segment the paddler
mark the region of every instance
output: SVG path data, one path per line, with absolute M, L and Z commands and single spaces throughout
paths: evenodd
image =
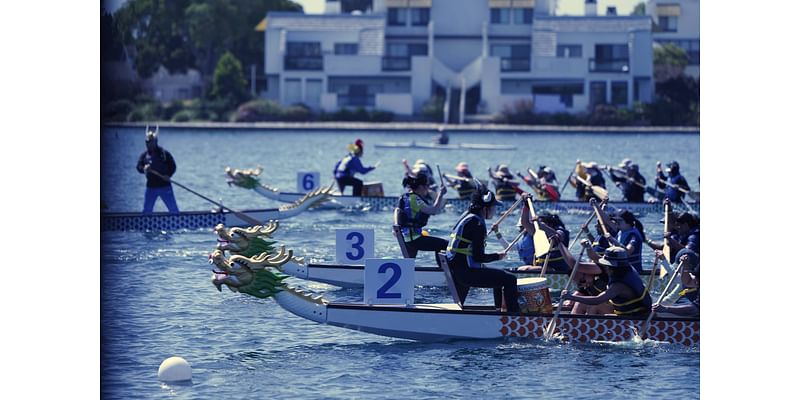
M 680 293 L 680 296 L 675 305 L 668 305 L 658 304 L 651 308 L 658 313 L 667 313 L 684 316 L 693 317 L 700 315 L 700 271 L 699 258 L 695 259 L 688 254 L 683 254 L 679 260 L 684 266 L 681 272 L 681 283 L 684 288 Z
M 673 161 L 667 164 L 667 169 L 668 177 L 664 175 L 660 160 L 656 165 L 656 183 L 657 187 L 664 190 L 666 198 L 675 203 L 680 203 L 684 197 L 686 192 L 691 190 L 686 179 L 680 174 L 679 165 L 677 161 Z
M 363 142 L 360 138 L 353 143 L 347 145 L 348 155 L 336 163 L 333 172 L 335 178 L 340 192 L 344 195 L 344 188 L 348 186 L 353 186 L 352 196 L 362 196 L 363 181 L 354 177 L 356 173 L 366 174 L 375 169 L 377 166 L 372 166 L 364 167 L 360 159 L 363 155 Z
M 445 250 L 448 244 L 447 240 L 427 235 L 422 229 L 427 223 L 430 215 L 434 215 L 442 211 L 445 203 L 444 195 L 447 191 L 446 187 L 441 187 L 435 200 L 432 205 L 427 199 L 429 195 L 427 180 L 422 174 L 415 177 L 406 176 L 403 181 L 404 187 L 409 188 L 407 192 L 400 197 L 394 213 L 394 223 L 400 226 L 405 245 L 411 258 L 415 258 L 419 250 L 436 252 Z
M 611 167 L 606 166 L 611 180 L 619 187 L 623 194 L 624 201 L 642 203 L 644 200 L 646 181 L 639 171 L 638 165 L 631 163 L 630 159 L 625 159 L 620 165 L 620 169 L 614 169 Z M 617 172 L 623 172 L 624 176 L 617 175 Z
M 520 259 L 527 264 L 518 270 L 537 272 L 541 270 L 549 254 L 548 267 L 548 271 L 561 272 L 569 272 L 570 268 L 565 261 L 560 251 L 559 246 L 561 244 L 569 242 L 569 232 L 561 221 L 557 215 L 545 213 L 536 216 L 535 218 L 538 222 L 539 228 L 545 232 L 549 240 L 554 242 L 550 252 L 540 257 L 535 257 L 535 248 L 533 239 L 536 229 L 530 216 L 530 212 L 528 207 L 522 207 L 522 211 L 520 221 L 526 232 L 518 244 L 517 249 L 520 255 Z M 497 234 L 499 239 L 499 231 Z
M 574 174 L 592 185 L 605 189 L 605 180 L 602 175 L 599 165 L 595 162 L 582 163 L 580 160 L 577 160 Z M 572 186 L 576 188 L 576 196 L 579 201 L 587 201 L 592 198 L 600 200 L 591 188 L 587 186 L 579 180 L 574 177 L 572 177 L 569 181 Z
M 577 267 L 574 279 L 578 288 L 572 295 L 593 296 L 597 296 L 607 289 L 609 278 L 607 272 L 595 262 L 600 260 L 586 262 L 582 262 L 576 266 L 577 261 L 567 249 L 565 245 L 558 246 L 570 270 Z M 589 305 L 573 301 L 571 314 L 588 315 L 600 315 L 613 313 L 613 308 L 610 303 L 603 303 L 596 305 Z M 592 245 L 589 239 L 583 239 L 580 244 L 588 252 L 592 250 Z
M 684 212 L 675 217 L 674 224 L 671 224 L 671 232 L 664 235 L 664 239 L 669 244 L 670 248 L 674 254 L 671 254 L 671 259 L 677 260 L 680 256 L 678 254 L 681 250 L 686 249 L 700 255 L 700 222 L 699 217 L 688 212 Z M 651 240 L 646 240 L 646 242 L 652 249 L 663 249 L 664 242 L 658 242 Z
M 481 287 L 494 289 L 494 304 L 496 309 L 500 310 L 504 298 L 509 312 L 514 313 L 520 311 L 516 278 L 513 274 L 499 269 L 484 267 L 483 264 L 504 259 L 507 253 L 498 253 L 488 254 L 484 253 L 487 231 L 485 219 L 490 219 L 494 216 L 497 200 L 492 192 L 485 190 L 481 190 L 474 193 L 468 210 L 458 222 L 450 236 L 446 256 L 449 264 L 452 268 L 453 276 L 460 298 L 465 299 L 470 287 Z
M 457 174 L 456 178 L 445 174 L 443 176 L 444 180 L 452 187 L 458 191 L 460 199 L 469 199 L 475 191 L 477 187 L 474 181 L 474 179 L 469 169 L 469 165 L 465 162 L 461 162 L 454 167 Z
M 646 317 L 650 312 L 652 305 L 652 299 L 639 275 L 628 262 L 628 253 L 624 248 L 613 246 L 607 249 L 603 257 L 598 261 L 598 265 L 606 269 L 609 277 L 609 284 L 603 292 L 595 296 L 576 295 L 563 290 L 561 294 L 562 298 L 589 305 L 598 305 L 608 302 L 612 305 L 614 314 L 619 316 L 634 317 Z
M 147 182 L 143 210 L 144 215 L 152 213 L 156 199 L 160 197 L 170 213 L 178 214 L 179 210 L 174 195 L 171 182 L 163 179 L 155 175 L 147 172 L 151 170 L 170 178 L 176 171 L 176 163 L 171 153 L 158 145 L 158 128 L 155 130 L 146 129 L 145 141 L 147 150 L 140 155 L 136 168 L 138 172 L 146 175 Z
M 493 171 L 489 170 L 489 175 L 494 184 L 497 199 L 501 201 L 515 200 L 517 192 L 515 189 L 519 186 L 518 182 L 514 181 L 514 177 L 511 173 L 507 165 L 501 164 Z
M 449 142 L 449 137 L 443 126 L 441 126 L 437 128 L 438 134 L 434 139 L 434 143 L 440 145 L 447 145 Z
M 558 188 L 558 181 L 554 171 L 546 165 L 540 165 L 537 171 L 537 176 L 548 197 L 546 200 L 554 201 L 558 201 L 560 198 L 560 194 Z

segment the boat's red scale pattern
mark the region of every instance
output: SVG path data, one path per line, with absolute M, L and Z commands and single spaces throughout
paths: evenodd
M 566 339 L 580 342 L 597 341 L 612 341 L 617 342 L 631 340 L 635 334 L 634 327 L 634 321 L 617 319 L 589 318 L 573 318 L 559 318 L 555 332 Z M 646 338 L 655 340 L 692 346 L 699 345 L 700 338 L 699 321 L 653 321 L 649 326 Z M 550 319 L 542 316 L 521 316 L 517 317 L 501 316 L 500 320 L 501 324 L 500 332 L 503 336 L 514 337 L 541 337 Z M 635 326 L 638 330 L 645 322 L 636 320 Z

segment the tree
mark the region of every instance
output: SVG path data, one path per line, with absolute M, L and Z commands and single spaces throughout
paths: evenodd
M 213 87 L 211 93 L 212 98 L 225 101 L 230 107 L 234 107 L 248 99 L 249 95 L 247 87 L 247 82 L 244 78 L 241 63 L 229 52 L 225 52 L 219 60 L 216 66 L 213 77 Z
M 643 2 L 639 2 L 634 8 L 631 14 L 631 15 L 644 16 L 646 15 L 646 4 Z
M 653 49 L 654 77 L 656 82 L 662 82 L 682 75 L 688 63 L 688 56 L 684 50 L 672 43 L 665 43 L 667 44 L 658 45 Z

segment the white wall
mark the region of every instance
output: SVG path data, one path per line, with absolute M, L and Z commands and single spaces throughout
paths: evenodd
M 412 58 L 411 83 L 411 93 L 413 101 L 413 111 L 420 112 L 424 104 L 431 96 L 431 89 L 432 81 L 431 77 L 432 71 L 431 72 L 432 64 L 430 57 L 416 56 Z
M 324 73 L 332 75 L 380 75 L 382 72 L 382 56 L 338 55 L 328 54 L 324 56 Z
M 375 98 L 375 109 L 390 111 L 399 115 L 413 115 L 413 100 L 411 94 L 398 94 L 378 93 Z

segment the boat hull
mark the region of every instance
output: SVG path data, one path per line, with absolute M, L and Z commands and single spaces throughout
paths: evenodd
M 185 229 L 195 229 L 212 228 L 218 224 L 223 224 L 227 227 L 242 226 L 248 226 L 253 225 L 230 212 L 190 211 L 176 214 L 164 213 L 154 213 L 146 215 L 141 213 L 101 213 L 101 231 L 169 231 Z M 283 219 L 296 213 L 287 213 L 278 209 L 262 209 L 260 210 L 243 210 L 242 213 L 247 215 L 266 224 L 270 220 Z

